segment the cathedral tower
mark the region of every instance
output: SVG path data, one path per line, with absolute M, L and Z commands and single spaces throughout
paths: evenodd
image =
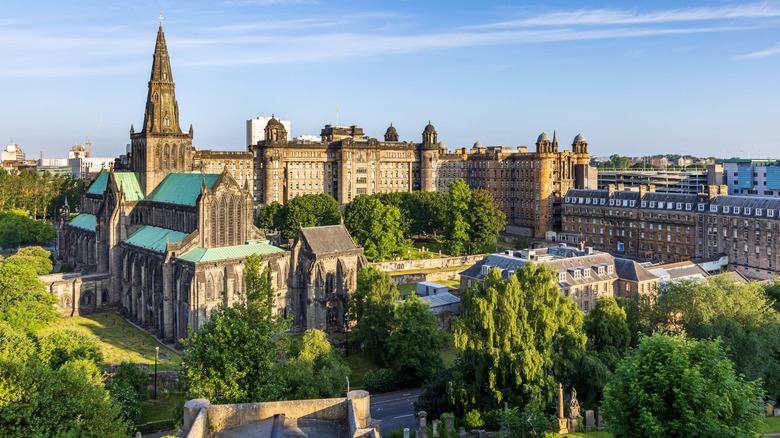
M 140 132 L 135 132 L 131 125 L 132 163 L 132 170 L 139 173 L 144 195 L 148 196 L 169 173 L 188 172 L 192 170 L 193 151 L 192 146 L 193 131 L 191 125 L 188 133 L 183 133 L 179 124 L 178 104 L 176 100 L 168 52 L 161 25 L 158 31 L 150 78 L 148 85 L 148 92 L 143 125 Z

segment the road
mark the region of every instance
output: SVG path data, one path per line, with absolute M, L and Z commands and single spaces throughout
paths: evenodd
M 382 422 L 380 430 L 380 434 L 386 434 L 393 430 L 407 427 L 414 430 L 418 425 L 418 421 L 414 414 L 414 404 L 422 390 L 418 388 L 375 395 L 371 395 L 371 399 L 370 406 L 372 419 L 381 420 Z

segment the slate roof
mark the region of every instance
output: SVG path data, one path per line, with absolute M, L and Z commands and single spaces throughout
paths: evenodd
M 91 214 L 81 213 L 76 216 L 70 220 L 69 225 L 78 228 L 94 232 L 96 231 L 96 216 Z
M 208 189 L 211 189 L 219 177 L 219 174 L 187 173 L 170 173 L 166 177 L 154 191 L 150 197 L 150 201 L 184 205 L 195 206 L 197 199 L 200 194 L 201 188 L 204 178 Z
M 144 199 L 143 190 L 142 192 L 138 173 L 132 172 L 114 172 L 114 176 L 118 185 L 124 194 L 126 201 L 140 201 Z
M 751 208 L 751 214 L 746 216 L 754 216 L 756 208 L 764 210 L 762 215 L 766 215 L 766 210 L 775 210 L 775 217 L 778 217 L 778 211 L 780 211 L 780 199 L 776 198 L 768 198 L 753 196 L 717 196 L 710 201 L 710 206 L 717 206 L 719 214 L 723 212 L 722 207 L 727 206 L 731 208 L 729 214 L 733 214 L 733 207 L 738 207 L 742 210 L 738 215 L 744 215 L 744 208 Z
M 167 242 L 179 242 L 188 236 L 188 234 L 168 229 L 146 225 L 142 227 L 123 242 L 130 244 L 152 250 L 153 251 L 163 253 L 166 251 L 166 246 Z
M 201 262 L 206 262 L 236 258 L 244 258 L 250 255 L 257 254 L 268 254 L 284 252 L 284 250 L 275 246 L 271 245 L 265 241 L 260 241 L 256 242 L 251 242 L 244 245 L 240 245 L 214 248 L 207 248 L 197 247 L 178 257 L 183 260 L 196 263 Z
M 105 191 L 108 183 L 109 175 L 109 171 L 102 171 L 89 187 L 86 192 L 87 194 L 102 195 Z
M 571 189 L 567 191 L 565 196 L 569 197 L 596 198 L 608 198 L 608 191 L 604 190 L 598 190 L 576 189 Z
M 340 252 L 353 250 L 357 248 L 349 233 L 344 225 L 340 224 L 338 225 L 302 228 L 300 231 L 304 240 L 314 253 L 321 253 Z
M 638 201 L 640 200 L 639 191 L 614 191 L 612 195 L 612 199 L 629 200 L 633 200 Z
M 491 254 L 459 274 L 459 275 L 479 279 L 483 279 L 482 268 L 483 265 L 487 265 L 493 268 L 499 268 L 502 272 L 502 278 L 508 278 L 513 275 L 515 270 L 520 268 L 530 261 L 502 254 Z
M 420 299 L 428 302 L 429 307 L 433 308 L 458 303 L 460 303 L 461 299 L 457 297 L 448 292 L 441 292 L 432 295 L 424 296 L 420 297 Z
M 627 259 L 615 258 L 615 268 L 617 273 L 620 278 L 636 281 L 654 280 L 658 278 L 657 276 L 652 274 L 635 261 Z
M 642 200 L 643 201 L 648 202 L 652 201 L 657 202 L 663 202 L 684 203 L 696 204 L 698 201 L 698 196 L 691 194 L 673 193 L 651 192 L 646 192 Z

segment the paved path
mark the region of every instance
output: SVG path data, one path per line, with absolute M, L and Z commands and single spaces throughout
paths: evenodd
M 370 406 L 372 419 L 383 421 L 380 428 L 380 434 L 386 434 L 396 429 L 401 429 L 405 427 L 412 429 L 416 428 L 418 421 L 415 416 L 414 403 L 421 393 L 421 389 L 417 388 L 381 394 L 371 395 L 371 401 Z
M 288 438 L 320 437 L 323 438 L 338 438 L 346 435 L 346 431 L 336 423 L 318 420 L 296 419 L 288 419 L 285 421 L 283 437 Z M 265 438 L 270 437 L 273 424 L 273 417 L 265 420 L 219 431 L 218 434 L 219 438 Z

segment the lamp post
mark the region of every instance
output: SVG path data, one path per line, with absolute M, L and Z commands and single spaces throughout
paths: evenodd
M 345 323 L 346 343 L 346 355 L 348 358 L 349 354 L 349 314 L 347 311 L 344 315 Z
M 157 381 L 158 377 L 157 376 L 157 364 L 158 360 L 159 346 L 155 346 L 155 372 L 154 393 L 154 399 L 157 400 Z

